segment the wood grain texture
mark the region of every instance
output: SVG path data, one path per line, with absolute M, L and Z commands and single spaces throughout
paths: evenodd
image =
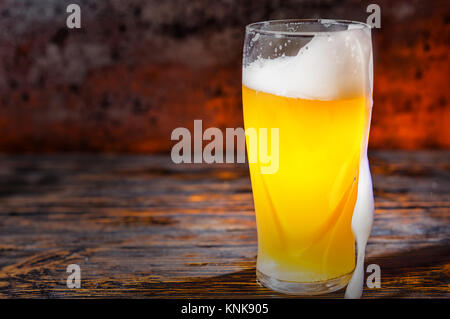
M 244 165 L 174 165 L 167 156 L 34 155 L 30 156 L 0 156 L 0 298 L 130 297 L 135 298 L 212 298 L 285 297 L 259 286 L 255 281 L 256 231 L 248 168 Z M 382 287 L 378 289 L 364 289 L 364 298 L 391 297 L 449 297 L 450 245 L 450 152 L 378 152 L 370 155 L 376 201 L 375 223 L 368 246 L 366 263 L 378 263 L 382 271 Z M 79 264 L 82 271 L 82 289 L 66 288 L 66 266 L 73 263 Z M 323 297 L 343 298 L 343 290 Z

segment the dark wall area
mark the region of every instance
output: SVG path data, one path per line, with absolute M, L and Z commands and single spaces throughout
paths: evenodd
M 241 57 L 245 24 L 261 20 L 288 18 L 334 18 L 366 21 L 366 5 L 377 2 L 381 8 L 381 29 L 373 30 L 375 73 L 373 116 L 370 143 L 371 148 L 450 148 L 449 65 L 450 17 L 449 1 L 422 1 L 373 1 L 335 0 L 313 1 L 308 0 L 286 1 L 255 0 L 251 1 L 226 0 L 218 1 L 199 0 L 187 1 L 174 0 L 158 1 L 94 1 L 30 0 L 26 1 L 0 1 L 0 152 L 47 152 L 76 151 L 152 152 L 169 150 L 173 143 L 170 139 L 170 132 L 178 126 L 193 127 L 193 119 L 203 119 L 204 126 L 227 127 L 242 126 L 241 85 Z M 78 3 L 82 11 L 82 28 L 78 30 L 66 28 L 66 7 L 70 3 Z

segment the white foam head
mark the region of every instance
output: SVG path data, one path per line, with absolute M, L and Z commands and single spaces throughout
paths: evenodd
M 296 56 L 280 57 L 273 59 L 258 59 L 243 68 L 243 84 L 252 89 L 287 97 L 324 100 L 341 99 L 365 95 L 370 90 L 369 67 L 371 48 L 370 32 L 360 27 L 357 29 L 349 28 L 349 30 L 323 33 L 317 35 L 306 45 L 301 48 Z

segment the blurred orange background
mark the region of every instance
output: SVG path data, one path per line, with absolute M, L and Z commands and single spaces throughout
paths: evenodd
M 66 6 L 74 1 L 49 0 L 44 2 L 36 0 L 23 2 L 0 1 L 0 152 L 12 153 L 80 151 L 85 152 L 167 152 L 172 146 L 170 131 L 179 126 L 192 128 L 194 119 L 202 119 L 204 127 L 242 127 L 241 84 L 241 65 L 244 28 L 246 24 L 260 20 L 294 18 L 331 18 L 367 21 L 366 7 L 374 1 L 335 0 L 325 1 L 240 1 L 236 0 L 220 1 L 142 1 L 83 1 L 79 3 L 82 11 L 82 28 L 78 30 L 66 28 Z M 376 1 L 381 8 L 381 29 L 373 29 L 374 59 L 374 105 L 369 148 L 394 149 L 450 149 L 449 64 L 450 14 L 449 1 Z

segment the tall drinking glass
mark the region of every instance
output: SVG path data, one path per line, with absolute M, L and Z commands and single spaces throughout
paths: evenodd
M 249 24 L 246 29 L 243 59 L 242 87 L 244 120 L 246 131 L 253 128 L 259 134 L 261 128 L 279 128 L 279 146 L 278 170 L 264 173 L 261 168 L 265 165 L 259 158 L 263 145 L 251 148 L 247 137 L 248 156 L 259 160 L 249 164 L 256 215 L 258 236 L 257 279 L 263 285 L 277 291 L 290 294 L 318 294 L 338 290 L 348 283 L 355 268 L 355 237 L 352 228 L 352 217 L 359 194 L 358 183 L 362 181 L 371 192 L 370 172 L 368 178 L 360 178 L 360 166 L 368 169 L 366 152 L 372 105 L 372 52 L 370 26 L 359 22 L 328 20 L 280 20 Z

